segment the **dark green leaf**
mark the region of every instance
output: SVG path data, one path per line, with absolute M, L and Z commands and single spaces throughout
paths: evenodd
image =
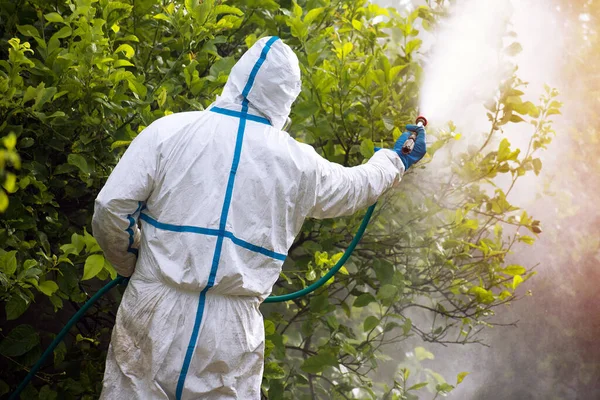
M 40 340 L 38 334 L 32 326 L 23 324 L 16 327 L 0 342 L 0 354 L 9 357 L 14 357 L 23 355 L 40 343 Z

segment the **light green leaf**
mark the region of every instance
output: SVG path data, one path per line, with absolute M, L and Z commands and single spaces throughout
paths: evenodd
M 59 289 L 58 285 L 54 281 L 46 280 L 38 285 L 38 290 L 45 294 L 45 295 L 50 296 L 54 293 Z
M 516 275 L 513 277 L 512 288 L 514 291 L 523 281 L 523 279 L 521 275 Z
M 534 244 L 535 240 L 535 239 L 529 236 L 524 235 L 518 237 L 518 241 L 522 242 L 526 244 L 530 245 Z
M 68 26 L 64 26 L 58 31 L 52 35 L 51 42 L 52 40 L 53 39 L 61 39 L 69 37 L 72 33 L 72 29 Z
M 244 15 L 243 11 L 236 7 L 223 4 L 220 4 L 214 8 L 214 11 L 215 15 L 229 14 L 233 14 L 239 16 L 240 16 Z
M 394 298 L 398 292 L 398 288 L 394 285 L 388 284 L 383 284 L 385 285 L 381 286 L 377 293 L 377 298 L 381 300 L 390 300 Z
M 366 332 L 370 331 L 376 327 L 377 327 L 379 323 L 379 319 L 374 316 L 370 316 L 365 319 L 363 326 L 364 332 Z
M 432 360 L 434 359 L 434 355 L 423 347 L 416 347 L 415 350 L 415 356 L 417 360 L 422 361 L 428 359 Z
M 271 379 L 282 379 L 286 376 L 286 372 L 285 371 L 280 365 L 275 362 L 269 362 L 265 364 L 263 376 L 266 378 Z
M 104 257 L 101 255 L 92 255 L 88 256 L 84 265 L 84 271 L 83 275 L 82 280 L 87 280 L 91 279 L 97 275 L 103 269 L 104 265 Z
M 13 275 L 16 271 L 17 267 L 17 261 L 16 257 L 17 251 L 13 250 L 8 252 L 3 253 L 0 257 L 0 266 L 1 270 L 5 275 L 9 277 Z
M 361 155 L 366 158 L 370 158 L 374 153 L 374 144 L 372 140 L 370 139 L 364 139 L 361 143 L 360 147 L 360 151 Z
M 162 13 L 161 13 L 154 15 L 153 18 L 154 19 L 166 21 L 166 22 L 171 23 L 171 19 L 166 15 Z
M 135 52 L 135 51 L 132 46 L 131 46 L 128 44 L 121 44 L 115 51 L 115 53 L 121 52 L 121 51 L 125 53 L 125 55 L 127 58 L 131 58 L 134 56 Z
M 63 17 L 59 14 L 55 12 L 50 12 L 52 13 L 45 14 L 44 16 L 47 21 L 52 22 L 59 23 L 63 23 L 64 21 Z
M 416 384 L 408 388 L 407 391 L 418 390 L 428 385 L 428 382 L 422 382 L 417 384 Z
M 89 174 L 91 173 L 91 170 L 87 162 L 86 158 L 79 154 L 71 153 L 73 154 L 69 154 L 67 159 L 68 163 L 77 167 L 82 172 Z
M 276 330 L 276 327 L 273 321 L 266 319 L 265 318 L 264 323 L 265 336 L 268 336 L 274 334 Z
M 454 388 L 454 386 L 447 383 L 441 383 L 436 386 L 436 391 L 439 393 L 444 395 L 450 393 Z
M 134 66 L 134 64 L 127 60 L 119 59 L 112 65 L 116 68 L 130 66 Z
M 122 141 L 116 141 L 111 144 L 111 150 L 113 150 L 117 148 L 128 146 L 132 141 L 130 140 L 125 140 L 127 141 L 120 140 Z
M 38 30 L 32 25 L 17 25 L 17 30 L 22 34 L 29 37 L 40 38 L 40 35 Z
M 526 269 L 523 266 L 519 265 L 509 265 L 501 272 L 503 272 L 508 275 L 514 276 L 517 275 L 521 275 L 526 273 Z
M 457 385 L 461 383 L 468 374 L 469 376 L 469 372 L 460 372 L 457 376 Z
M 302 9 L 295 0 L 293 0 L 292 8 L 292 12 L 294 16 L 298 18 L 302 16 Z
M 312 24 L 315 20 L 317 18 L 323 13 L 324 9 L 325 8 L 319 7 L 318 8 L 314 8 L 309 11 L 308 11 L 303 20 L 304 24 L 308 25 Z

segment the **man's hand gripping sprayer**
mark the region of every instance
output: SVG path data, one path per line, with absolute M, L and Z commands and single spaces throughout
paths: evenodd
M 408 155 L 413 151 L 416 141 L 417 137 L 419 133 L 417 131 L 413 131 L 402 147 L 401 151 L 403 155 Z M 421 128 L 426 127 L 428 123 L 427 119 L 423 116 L 419 116 L 416 120 L 416 125 Z

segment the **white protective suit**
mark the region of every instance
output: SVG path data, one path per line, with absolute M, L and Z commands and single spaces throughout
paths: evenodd
M 97 198 L 93 220 L 93 232 L 105 254 L 120 275 L 131 276 L 118 312 L 107 359 L 102 399 L 259 399 L 263 366 L 264 328 L 259 306 L 270 293 L 278 277 L 287 252 L 307 217 L 327 218 L 350 214 L 372 204 L 387 190 L 400 180 L 405 168 L 397 154 L 390 150 L 380 150 L 364 165 L 348 168 L 330 162 L 319 156 L 311 146 L 297 142 L 281 129 L 301 88 L 299 63 L 291 49 L 275 36 L 260 40 L 246 52 L 233 68 L 222 94 L 207 111 L 178 113 L 159 119 L 146 128 L 130 145 Z M 133 244 L 139 234 L 139 255 Z M 141 221 L 141 234 L 136 223 Z

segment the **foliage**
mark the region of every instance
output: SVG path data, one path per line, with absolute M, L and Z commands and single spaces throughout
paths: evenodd
M 295 49 L 302 64 L 303 90 L 293 110 L 293 136 L 314 146 L 325 158 L 347 165 L 358 165 L 373 153 L 374 144 L 391 146 L 405 124 L 415 119 L 420 78 L 420 30 L 430 29 L 443 9 L 439 5 L 421 6 L 406 15 L 361 0 L 253 1 L 157 1 L 70 0 L 59 2 L 13 0 L 0 5 L 3 35 L 0 51 L 0 135 L 5 135 L 6 154 L 18 168 L 13 141 L 22 161 L 16 184 L 10 184 L 16 171 L 3 172 L 6 192 L 12 192 L 0 228 L 0 294 L 8 321 L 0 347 L 5 369 L 0 392 L 15 386 L 56 330 L 47 331 L 43 320 L 71 314 L 102 282 L 115 274 L 88 230 L 95 197 L 125 147 L 146 125 L 167 114 L 208 106 L 221 89 L 235 60 L 261 36 L 277 34 Z M 335 398 L 375 398 L 412 399 L 426 388 L 443 395 L 454 388 L 438 374 L 411 366 L 419 381 L 408 383 L 409 369 L 398 370 L 392 385 L 374 384 L 372 377 L 388 346 L 416 334 L 428 342 L 463 343 L 477 342 L 476 333 L 491 322 L 495 307 L 513 300 L 518 286 L 533 274 L 523 265 L 506 265 L 505 258 L 517 245 L 532 244 L 540 222 L 507 200 L 516 179 L 541 170 L 538 152 L 547 146 L 553 134 L 547 117 L 559 111 L 555 92 L 548 88 L 538 105 L 521 101 L 523 82 L 514 76 L 505 81 L 489 108 L 490 130 L 479 147 L 463 149 L 454 125 L 438 132 L 428 157 L 449 148 L 443 179 L 433 180 L 427 167 L 414 169 L 405 179 L 402 191 L 382 201 L 375 221 L 344 272 L 315 294 L 287 304 L 263 306 L 267 344 L 263 392 L 268 399 Z M 78 324 L 73 336 L 55 351 L 53 364 L 43 370 L 23 398 L 94 398 L 99 391 L 108 336 L 119 296 L 106 299 Z M 308 222 L 289 253 L 276 293 L 300 289 L 324 274 L 345 248 L 361 215 L 343 219 Z M 499 140 L 504 125 L 532 122 L 530 146 L 517 150 L 505 139 Z M 430 327 L 423 326 L 413 310 L 426 310 L 434 319 Z M 500 175 L 510 178 L 504 187 L 495 181 Z

